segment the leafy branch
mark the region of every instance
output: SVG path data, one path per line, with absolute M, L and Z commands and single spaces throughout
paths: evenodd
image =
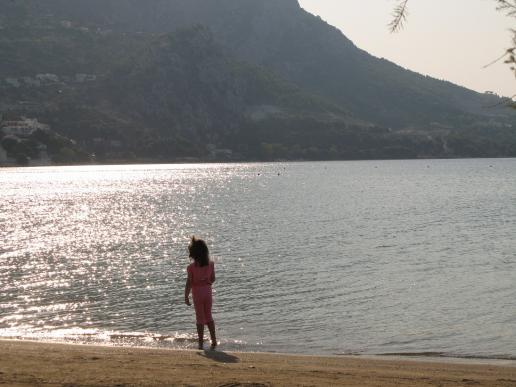
M 495 0 L 498 5 L 497 10 L 506 12 L 507 16 L 516 17 L 516 0 Z
M 408 14 L 408 9 L 407 5 L 409 0 L 404 0 L 399 2 L 399 3 L 395 8 L 393 12 L 393 20 L 389 24 L 389 28 L 391 32 L 397 32 L 402 29 L 405 21 L 406 21 Z

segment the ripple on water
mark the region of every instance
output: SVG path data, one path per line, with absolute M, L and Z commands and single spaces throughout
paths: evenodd
M 224 344 L 229 349 L 327 353 L 433 353 L 492 356 L 516 356 L 513 301 L 516 295 L 516 248 L 514 236 L 516 229 L 516 159 L 307 163 L 56 167 L 0 170 L 0 312 L 0 337 L 124 345 L 186 347 L 194 346 L 193 312 L 182 303 L 188 239 L 193 234 L 206 238 L 217 263 L 215 314 Z

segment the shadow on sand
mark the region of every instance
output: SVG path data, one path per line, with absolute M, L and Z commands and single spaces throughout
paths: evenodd
M 237 357 L 233 355 L 226 353 L 222 351 L 212 350 L 205 350 L 201 352 L 196 353 L 200 356 L 205 357 L 212 360 L 223 363 L 239 363 L 240 359 Z

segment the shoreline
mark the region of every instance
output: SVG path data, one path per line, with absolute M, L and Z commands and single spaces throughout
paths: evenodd
M 154 160 L 149 159 L 127 160 L 113 160 L 98 162 L 70 163 L 69 164 L 55 163 L 37 165 L 0 164 L 0 168 L 10 169 L 19 168 L 37 168 L 60 167 L 81 167 L 90 166 L 94 167 L 111 166 L 117 166 L 178 165 L 221 164 L 233 165 L 234 164 L 270 164 L 293 163 L 319 163 L 342 162 L 374 162 L 397 161 L 426 161 L 481 160 L 511 160 L 516 159 L 516 156 L 500 156 L 496 157 L 435 157 L 407 158 L 393 158 L 389 159 L 385 158 L 371 159 L 341 159 L 335 160 L 331 159 L 325 160 L 305 160 L 301 159 L 291 160 L 286 159 L 268 160 L 173 160 Z
M 289 352 L 246 349 L 235 349 L 233 348 L 226 351 L 233 353 L 265 355 L 293 356 L 300 357 L 337 358 L 391 360 L 449 363 L 467 364 L 474 365 L 498 365 L 516 367 L 516 357 L 509 355 L 494 355 L 450 354 L 443 352 L 433 352 L 429 351 L 421 352 L 363 353 L 358 352 L 340 353 L 308 352 Z M 180 347 L 169 345 L 159 346 L 136 344 L 123 344 L 115 342 L 68 340 L 63 340 L 47 338 L 13 337 L 5 336 L 0 338 L 0 343 L 4 342 L 78 346 L 83 347 L 115 348 L 144 350 L 187 351 L 198 351 L 196 348 L 197 338 L 190 340 L 196 344 L 191 347 Z M 228 344 L 219 344 L 219 348 L 225 349 Z M 209 347 L 209 338 L 205 343 L 206 350 Z
M 425 386 L 432 385 L 455 386 L 475 385 L 480 386 L 516 386 L 516 363 L 472 362 L 468 359 L 428 358 L 413 358 L 382 356 L 320 356 L 270 353 L 224 352 L 223 348 L 215 351 L 181 350 L 52 343 L 31 341 L 0 340 L 0 384 L 17 385 L 193 385 L 233 386 L 246 385 L 260 386 L 289 385 L 410 386 Z

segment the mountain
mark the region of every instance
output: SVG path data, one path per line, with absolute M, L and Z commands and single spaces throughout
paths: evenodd
M 504 108 L 500 97 L 480 93 L 409 71 L 383 59 L 376 58 L 358 48 L 337 29 L 303 10 L 296 0 L 216 0 L 0 0 L 3 12 L 0 16 L 0 53 L 5 60 L 0 65 L 0 113 L 35 115 L 61 134 L 76 141 L 81 148 L 102 158 L 159 158 L 167 160 L 189 157 L 220 159 L 315 159 L 516 156 L 516 115 L 512 110 Z

